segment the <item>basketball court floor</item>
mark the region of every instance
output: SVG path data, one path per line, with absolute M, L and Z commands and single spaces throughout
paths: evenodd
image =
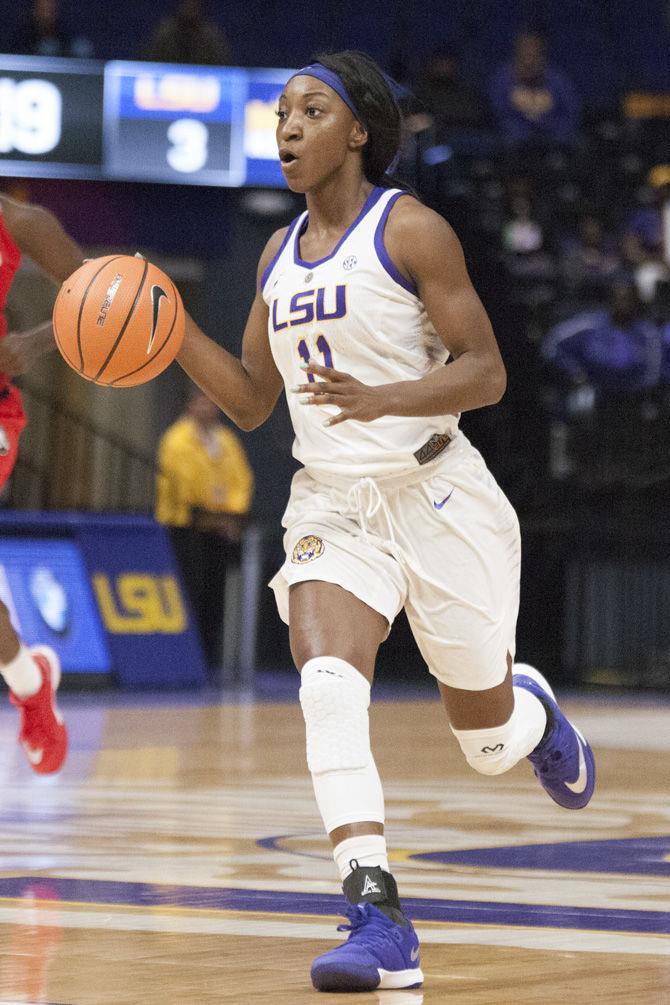
M 279 702 L 172 696 L 126 699 L 105 695 L 64 698 L 73 743 L 69 763 L 58 777 L 33 776 L 15 743 L 15 711 L 3 704 L 0 714 L 0 1003 L 39 1003 L 63 1005 L 190 1005 L 257 1002 L 286 1005 L 353 1002 L 352 995 L 321 995 L 309 985 L 310 959 L 336 943 L 341 899 L 329 850 L 320 827 L 304 762 L 302 717 L 294 694 Z M 639 698 L 586 697 L 564 703 L 591 741 L 598 757 L 599 783 L 591 807 L 574 814 L 554 806 L 535 781 L 526 762 L 498 780 L 480 777 L 465 766 L 436 700 L 389 700 L 386 691 L 372 711 L 373 742 L 385 786 L 392 867 L 421 937 L 425 987 L 419 991 L 386 991 L 354 996 L 361 1005 L 497 1005 L 670 1002 L 670 704 Z

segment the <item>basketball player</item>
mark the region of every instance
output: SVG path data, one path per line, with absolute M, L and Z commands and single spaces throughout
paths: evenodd
M 7 321 L 4 313 L 8 292 L 24 252 L 56 282 L 61 283 L 82 263 L 82 253 L 54 216 L 42 207 L 21 204 L 3 195 L 0 199 L 0 488 L 8 481 L 16 461 L 19 439 L 26 421 L 19 392 L 9 378 L 24 372 L 41 356 L 55 348 L 51 322 L 47 322 L 30 331 L 7 334 Z M 18 637 L 11 623 L 7 606 L 0 600 L 0 671 L 10 690 L 10 701 L 19 709 L 21 720 L 19 740 L 33 771 L 44 774 L 55 772 L 61 767 L 67 753 L 67 731 L 55 703 L 55 695 L 60 679 L 60 666 L 56 653 L 47 646 L 26 647 Z
M 294 453 L 304 466 L 295 476 L 285 519 L 286 562 L 272 582 L 281 616 L 289 624 L 292 652 L 301 677 L 300 700 L 306 724 L 308 762 L 319 807 L 348 900 L 349 940 L 314 961 L 311 980 L 319 990 L 360 991 L 421 985 L 418 938 L 403 911 L 387 858 L 382 787 L 370 749 L 368 707 L 377 651 L 401 607 L 405 609 L 420 651 L 438 682 L 450 724 L 469 764 L 484 775 L 499 775 L 527 756 L 541 784 L 560 806 L 578 809 L 589 803 L 594 787 L 594 761 L 589 746 L 560 710 L 545 678 L 533 668 L 513 663 L 519 592 L 520 545 L 517 517 L 478 453 L 458 429 L 458 413 L 498 402 L 507 380 L 489 320 L 470 282 L 458 240 L 446 221 L 385 177 L 400 144 L 400 113 L 385 76 L 365 54 L 347 52 L 323 57 L 290 77 L 279 100 L 277 137 L 282 168 L 291 190 L 306 194 L 307 211 L 270 239 L 258 267 L 258 287 L 238 360 L 213 343 L 190 320 L 178 361 L 237 424 L 249 430 L 265 421 L 285 385 L 296 436 Z

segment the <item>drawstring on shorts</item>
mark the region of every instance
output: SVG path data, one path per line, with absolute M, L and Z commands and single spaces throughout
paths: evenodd
M 347 511 L 355 513 L 359 519 L 364 540 L 368 545 L 370 541 L 368 525 L 381 509 L 386 520 L 389 542 L 393 548 L 397 548 L 397 543 L 392 520 L 388 505 L 375 480 L 370 477 L 364 477 L 352 485 L 347 492 Z

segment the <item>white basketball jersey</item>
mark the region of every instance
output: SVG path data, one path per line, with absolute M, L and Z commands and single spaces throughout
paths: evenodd
M 272 354 L 284 381 L 295 435 L 294 455 L 316 478 L 320 472 L 352 478 L 397 474 L 418 469 L 419 459 L 428 460 L 437 452 L 427 445 L 445 443 L 457 434 L 457 416 L 414 417 L 384 416 L 368 423 L 350 420 L 327 428 L 323 422 L 340 410 L 335 406 L 304 406 L 290 387 L 308 382 L 300 366 L 309 359 L 348 373 L 370 386 L 418 379 L 443 366 L 449 354 L 435 332 L 413 285 L 398 271 L 385 250 L 384 230 L 391 207 L 404 192 L 376 187 L 372 191 L 357 218 L 327 257 L 313 263 L 302 260 L 299 240 L 308 223 L 307 211 L 292 222 L 277 254 L 262 276 L 262 294 L 269 308 L 269 336 Z

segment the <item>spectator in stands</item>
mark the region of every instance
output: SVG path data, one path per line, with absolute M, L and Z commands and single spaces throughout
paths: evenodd
M 516 255 L 527 255 L 542 249 L 544 242 L 542 226 L 534 216 L 530 199 L 525 196 L 518 195 L 512 201 L 509 213 L 503 227 L 503 244 L 506 250 Z
M 62 23 L 59 0 L 33 0 L 29 10 L 20 22 L 9 44 L 7 51 L 17 54 L 48 56 L 66 56 L 84 58 L 92 58 L 94 54 L 91 41 L 83 36 L 72 36 Z
M 414 89 L 418 114 L 412 118 L 423 123 L 421 129 L 434 125 L 436 142 L 446 141 L 454 129 L 479 127 L 487 123 L 487 108 L 483 96 L 462 77 L 460 57 L 455 49 L 441 48 L 432 52 Z
M 609 291 L 615 278 L 622 275 L 624 267 L 623 262 L 617 251 L 615 240 L 605 233 L 601 220 L 595 216 L 587 213 L 579 221 L 577 237 L 567 241 L 562 256 L 561 268 L 566 285 L 570 291 L 584 297 L 601 296 L 604 291 Z
M 645 317 L 642 305 L 634 285 L 628 282 L 617 282 L 612 289 L 609 306 L 601 310 L 584 312 L 557 325 L 546 335 L 542 348 L 542 356 L 557 369 L 573 387 L 588 384 L 597 391 L 626 393 L 656 386 L 660 381 L 661 361 L 660 334 L 655 324 Z
M 664 186 L 655 189 L 645 185 L 637 194 L 637 205 L 631 212 L 626 222 L 622 242 L 622 247 L 625 259 L 634 276 L 640 297 L 647 303 L 651 303 L 655 298 L 658 284 L 670 280 L 670 272 L 664 246 L 662 203 L 664 196 Z
M 507 183 L 507 197 L 508 203 L 502 227 L 501 238 L 506 269 L 512 278 L 526 282 L 553 278 L 555 272 L 555 264 L 548 248 L 545 223 L 538 211 L 533 185 L 527 177 L 513 177 Z
M 250 509 L 253 490 L 253 475 L 238 437 L 229 427 L 223 425 L 218 407 L 197 388 L 193 388 L 185 411 L 163 435 L 159 443 L 156 507 L 156 519 L 169 528 L 175 553 L 199 628 L 208 665 L 213 669 L 221 667 L 221 647 L 226 566 L 239 561 L 239 544 L 246 517 Z
M 523 31 L 517 38 L 512 62 L 502 67 L 493 79 L 490 94 L 492 106 L 505 142 L 511 146 L 529 145 L 546 147 L 572 145 L 576 139 L 579 116 L 577 97 L 570 79 L 560 70 L 547 64 L 544 38 L 536 31 Z
M 231 64 L 231 54 L 228 40 L 219 26 L 207 17 L 204 0 L 177 0 L 174 13 L 159 22 L 144 54 L 145 59 L 156 62 L 222 66 Z

